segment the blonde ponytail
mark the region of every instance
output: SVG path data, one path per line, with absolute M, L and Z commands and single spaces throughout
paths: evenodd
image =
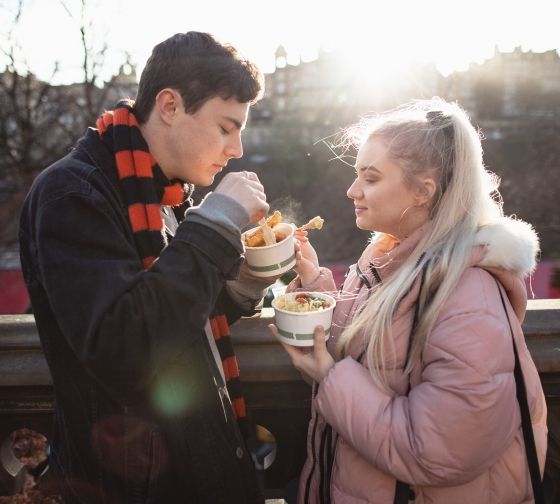
M 502 216 L 501 200 L 496 199 L 498 179 L 486 171 L 483 162 L 480 138 L 466 114 L 458 105 L 436 98 L 425 101 L 417 101 L 378 117 L 364 121 L 348 133 L 361 144 L 370 139 L 381 139 L 388 147 L 389 156 L 403 169 L 405 183 L 414 186 L 421 174 L 433 173 L 440 187 L 430 209 L 432 224 L 428 233 L 423 237 L 410 256 L 385 284 L 375 291 L 341 337 L 338 349 L 341 354 L 346 353 L 350 341 L 359 334 L 366 337 L 366 359 L 372 378 L 379 386 L 388 391 L 387 371 L 395 368 L 395 350 L 392 337 L 392 321 L 400 300 L 411 288 L 424 268 L 425 280 L 418 300 L 419 316 L 406 373 L 410 373 L 413 366 L 419 360 L 428 337 L 442 306 L 457 284 L 468 263 L 478 227 L 495 221 Z

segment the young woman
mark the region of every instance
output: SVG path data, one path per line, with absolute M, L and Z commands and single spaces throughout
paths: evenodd
M 504 217 L 496 197 L 497 180 L 484 169 L 480 139 L 463 110 L 456 105 L 437 99 L 416 102 L 362 123 L 350 132 L 358 147 L 355 180 L 347 192 L 355 206 L 357 228 L 375 232 L 374 237 L 348 275 L 338 296 L 330 338 L 326 343 L 323 329 L 317 328 L 313 351 L 284 345 L 297 369 L 315 382 L 308 438 L 308 458 L 300 478 L 299 503 L 393 503 L 398 482 L 410 484 L 405 502 L 453 504 L 533 503 L 533 496 L 514 377 L 514 338 L 526 386 L 531 419 L 541 475 L 546 451 L 546 406 L 538 374 L 525 343 L 521 327 L 527 300 L 523 277 L 533 271 L 539 241 L 528 223 Z M 304 233 L 299 234 L 301 246 L 296 267 L 298 276 L 288 289 L 336 291 L 331 272 L 318 266 L 317 256 Z

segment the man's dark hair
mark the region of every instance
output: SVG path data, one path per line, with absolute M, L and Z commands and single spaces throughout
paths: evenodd
M 176 89 L 181 95 L 187 113 L 196 113 L 208 99 L 218 96 L 226 100 L 233 97 L 241 103 L 255 103 L 262 95 L 264 84 L 263 76 L 258 67 L 240 55 L 234 47 L 219 42 L 210 34 L 192 31 L 185 33 L 178 33 L 155 46 L 141 75 L 138 91 L 134 107 L 135 116 L 140 123 L 145 123 L 154 105 L 157 94 L 164 88 Z

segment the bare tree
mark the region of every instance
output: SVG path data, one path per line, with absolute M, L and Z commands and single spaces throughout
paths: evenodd
M 101 77 L 105 72 L 107 62 L 108 44 L 104 42 L 98 46 L 95 34 L 99 31 L 94 29 L 94 22 L 90 14 L 91 3 L 86 0 L 81 0 L 79 12 L 73 12 L 64 0 L 58 0 L 65 11 L 75 23 L 79 33 L 82 50 L 82 74 L 83 78 L 81 84 L 83 103 L 82 116 L 86 126 L 93 124 L 102 110 L 109 105 L 107 101 L 118 82 L 119 74 L 113 73 L 109 80 L 104 82 Z M 127 52 L 123 57 L 123 66 L 130 65 L 130 56 Z
M 16 33 L 24 12 L 24 0 L 18 0 L 11 23 L 6 32 L 0 35 L 3 39 L 0 52 L 6 62 L 4 70 L 0 70 L 0 243 L 16 242 L 17 217 L 24 196 L 32 180 L 39 171 L 67 153 L 69 149 L 84 132 L 87 127 L 94 124 L 97 117 L 108 104 L 106 99 L 113 97 L 120 75 L 115 75 L 103 83 L 101 76 L 106 60 L 107 44 L 98 49 L 93 38 L 93 24 L 89 19 L 87 0 L 82 0 L 78 14 L 73 14 L 61 0 L 61 5 L 76 23 L 81 42 L 83 79 L 80 83 L 58 86 L 51 84 L 61 69 L 59 62 L 54 62 L 49 81 L 43 82 L 36 77 L 27 63 L 24 51 L 18 42 Z
M 13 213 L 18 210 L 26 190 L 35 174 L 60 154 L 60 147 L 50 136 L 60 118 L 58 103 L 54 98 L 53 87 L 48 83 L 39 81 L 29 68 L 14 33 L 21 19 L 23 8 L 23 0 L 19 0 L 9 31 L 4 36 L 5 40 L 1 52 L 7 63 L 0 76 L 0 243 L 16 241 L 16 224 Z M 58 72 L 58 66 L 55 62 L 52 73 L 52 78 Z
M 52 97 L 52 85 L 39 81 L 30 70 L 22 51 L 13 33 L 21 18 L 24 0 L 19 0 L 12 27 L 6 36 L 6 46 L 1 50 L 7 61 L 6 67 L 0 75 L 0 155 L 3 183 L 10 185 L 20 185 L 36 173 L 46 160 L 52 159 L 59 153 L 53 151 L 53 145 L 45 137 L 45 132 L 51 131 L 58 120 L 58 114 L 52 112 L 53 104 L 49 102 Z M 58 64 L 55 62 L 51 78 L 58 72 Z

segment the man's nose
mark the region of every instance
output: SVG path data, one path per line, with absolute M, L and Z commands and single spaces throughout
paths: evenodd
M 229 158 L 241 158 L 243 154 L 243 150 L 242 141 L 240 136 L 236 136 L 234 140 L 228 144 L 226 149 L 226 153 Z

